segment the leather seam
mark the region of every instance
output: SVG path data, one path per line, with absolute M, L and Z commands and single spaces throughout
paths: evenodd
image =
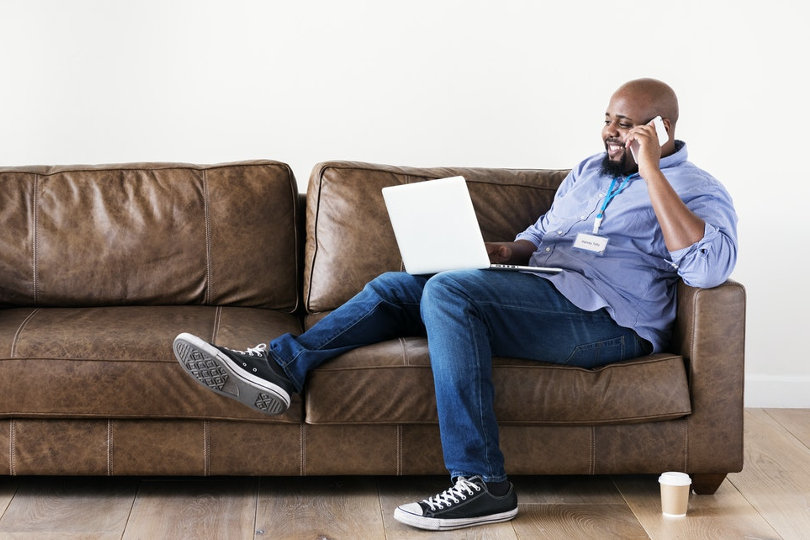
M 303 423 L 299 425 L 299 434 L 300 432 L 299 440 L 300 462 L 300 467 L 299 471 L 301 476 L 306 476 L 306 467 L 305 463 L 306 457 L 306 431 L 305 433 L 306 425 Z
M 212 332 L 211 339 L 211 343 L 216 343 L 218 334 L 221 325 L 221 321 L 222 307 L 217 305 L 215 312 Z
M 273 160 L 258 160 L 249 160 L 206 165 L 199 165 L 184 163 L 155 162 L 112 164 L 86 167 L 82 166 L 52 166 L 46 167 L 50 172 L 38 173 L 33 172 L 43 167 L 20 167 L 19 170 L 24 173 L 35 174 L 40 177 L 49 177 L 67 172 L 76 173 L 94 173 L 108 171 L 140 171 L 150 169 L 165 171 L 175 170 L 186 171 L 204 171 L 221 169 L 242 168 L 261 166 L 285 167 L 289 169 L 288 164 Z
M 402 469 L 402 425 L 397 423 L 397 452 L 396 473 L 399 477 L 403 474 Z
M 113 420 L 108 418 L 107 423 L 107 472 L 108 476 L 113 476 L 114 472 L 114 468 L 113 457 L 114 456 L 113 449 L 114 448 L 113 441 Z
M 38 304 L 39 287 L 38 270 L 39 218 L 39 203 L 38 196 L 40 175 L 35 175 L 34 183 L 34 187 L 32 195 L 33 226 L 32 243 L 32 249 L 33 295 L 34 305 Z
M 689 354 L 690 366 L 695 356 L 696 346 L 696 330 L 698 326 L 698 315 L 699 313 L 698 304 L 700 300 L 700 290 L 696 290 L 694 295 L 694 299 L 692 303 L 692 319 L 693 323 L 690 332 L 690 347 Z
M 683 458 L 684 466 L 683 470 L 688 472 L 689 468 L 689 454 L 688 450 L 689 442 L 689 422 L 687 421 L 682 422 L 683 436 L 684 441 L 683 446 L 683 451 L 684 455 Z
M 290 188 L 292 195 L 292 209 L 293 231 L 295 262 L 295 296 L 294 307 L 289 313 L 294 313 L 298 311 L 303 300 L 301 294 L 303 283 L 304 267 L 303 269 L 304 251 L 301 236 L 303 232 L 299 226 L 300 221 L 299 210 L 299 197 L 297 183 L 293 171 L 288 165 L 287 169 Z
M 10 418 L 9 425 L 9 474 L 14 477 L 15 473 L 15 434 L 16 436 L 15 427 L 15 420 Z
M 210 304 L 213 296 L 213 280 L 211 254 L 211 228 L 207 171 L 203 170 L 203 201 L 204 211 L 205 229 L 206 273 L 206 280 L 207 286 L 204 301 L 205 304 Z
M 389 173 L 428 180 L 436 179 L 448 174 L 447 169 L 457 170 L 459 175 L 471 168 L 467 167 L 428 167 L 437 171 L 430 173 L 424 172 L 424 168 L 418 167 L 402 167 L 361 162 L 330 161 L 321 163 L 323 170 L 330 168 L 341 170 L 351 170 L 377 172 L 383 171 Z M 557 188 L 518 183 L 502 183 L 481 181 L 473 179 L 467 182 L 480 183 L 490 185 L 502 185 L 524 187 L 556 192 Z M 564 176 L 568 174 L 571 169 L 536 169 L 514 168 L 494 169 L 517 172 L 539 172 L 558 173 Z M 489 168 L 477 168 L 485 171 Z
M 315 213 L 312 226 L 313 228 L 313 250 L 311 258 L 308 286 L 306 293 L 306 298 L 304 301 L 304 308 L 308 313 L 311 309 L 312 292 L 314 276 L 317 262 L 319 249 L 318 232 L 321 196 L 324 180 L 325 168 L 319 170 L 317 194 L 317 200 L 315 203 Z M 306 205 L 310 204 L 309 197 Z
M 597 453 L 596 450 L 596 426 L 591 426 L 591 441 L 590 470 L 590 474 L 592 475 L 596 474 L 597 467 L 596 466 Z
M 17 345 L 19 338 L 27 325 L 33 318 L 38 312 L 41 308 L 35 308 L 23 321 L 20 325 L 15 333 L 11 346 L 10 357 L 15 359 Z
M 210 441 L 209 432 L 208 428 L 209 422 L 208 420 L 204 420 L 203 423 L 203 476 L 210 476 Z
M 402 357 L 402 364 L 405 366 L 410 366 L 409 361 L 406 352 L 405 342 L 404 338 L 400 337 L 398 340 L 400 345 Z

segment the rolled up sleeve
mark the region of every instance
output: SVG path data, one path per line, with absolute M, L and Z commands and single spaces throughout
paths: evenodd
M 718 286 L 727 280 L 735 266 L 737 255 L 737 247 L 735 235 L 707 222 L 706 221 L 703 238 L 694 244 L 685 248 L 670 252 L 672 264 L 677 267 L 677 272 L 686 284 L 694 287 L 707 288 Z

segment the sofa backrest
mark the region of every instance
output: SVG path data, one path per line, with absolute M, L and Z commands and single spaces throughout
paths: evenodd
M 335 161 L 317 164 L 311 175 L 307 193 L 305 258 L 304 263 L 304 303 L 308 312 L 315 314 L 333 310 L 357 293 L 367 282 L 383 272 L 403 270 L 402 262 L 381 193 L 382 187 L 458 175 L 465 176 L 485 241 L 510 241 L 548 209 L 558 186 L 567 174 L 568 170 L 530 170 L 475 168 L 427 168 L 397 167 L 353 162 Z
M 166 305 L 198 304 L 261 307 L 289 311 L 297 309 L 300 277 L 296 182 L 288 165 L 270 160 L 204 166 L 164 163 L 91 166 L 0 168 L 0 305 L 27 306 Z

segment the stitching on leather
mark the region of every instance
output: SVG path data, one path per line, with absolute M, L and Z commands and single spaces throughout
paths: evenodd
M 211 343 L 216 343 L 219 329 L 220 329 L 221 322 L 222 306 L 217 306 L 215 310 L 214 320 L 212 333 L 211 338 Z
M 398 476 L 403 474 L 402 471 L 402 425 L 397 423 L 397 454 L 396 473 Z
M 9 474 L 13 477 L 15 474 L 15 462 L 14 464 L 15 456 L 15 420 L 11 419 L 9 422 Z
M 210 441 L 208 428 L 209 422 L 208 420 L 203 420 L 203 452 L 204 466 L 203 476 L 209 476 L 210 472 Z
M 684 466 L 683 471 L 689 471 L 688 462 L 689 455 L 688 448 L 688 442 L 689 438 L 688 433 L 688 421 L 683 421 L 682 424 L 684 444 L 683 445 L 683 454 L 684 454 L 683 458 Z
M 298 311 L 302 300 L 300 292 L 303 286 L 303 268 L 304 254 L 305 250 L 300 237 L 303 232 L 299 226 L 300 221 L 299 210 L 299 196 L 297 183 L 293 171 L 288 165 L 286 168 L 292 194 L 293 237 L 294 241 L 295 265 L 296 272 L 295 277 L 296 284 L 294 308 L 289 313 L 294 313 Z M 306 214 L 306 207 L 302 210 Z
M 40 309 L 36 307 L 24 320 L 20 325 L 15 333 L 11 346 L 10 357 L 14 358 L 16 354 L 16 349 L 19 338 L 22 333 L 24 329 L 32 318 L 37 314 Z
M 318 225 L 320 210 L 321 193 L 323 188 L 324 176 L 327 168 L 322 168 L 319 174 L 318 181 L 317 200 L 315 204 L 315 213 L 313 225 L 313 241 L 314 246 L 311 261 L 310 273 L 308 282 L 309 286 L 306 292 L 306 297 L 303 308 L 308 311 L 311 309 L 311 302 L 313 283 L 313 279 L 317 262 L 319 246 L 318 235 Z M 308 198 L 307 206 L 311 203 Z
M 35 175 L 34 184 L 34 188 L 32 196 L 33 222 L 32 249 L 32 261 L 34 306 L 38 304 L 38 289 L 39 285 L 38 278 L 38 239 L 39 219 L 38 196 L 40 175 Z
M 695 292 L 692 304 L 692 324 L 690 342 L 689 359 L 691 364 L 695 355 L 696 343 L 696 331 L 698 327 L 698 306 L 700 293 L 700 289 Z
M 428 180 L 439 178 L 448 175 L 451 169 L 459 174 L 463 174 L 467 171 L 477 169 L 485 172 L 489 170 L 511 171 L 519 173 L 525 172 L 532 173 L 545 173 L 560 174 L 562 178 L 569 173 L 571 169 L 534 169 L 514 168 L 492 169 L 481 167 L 430 167 L 426 168 L 416 167 L 404 167 L 357 162 L 323 162 L 326 167 L 343 170 L 354 170 L 374 172 L 385 172 Z M 532 189 L 539 189 L 556 192 L 556 187 L 537 186 L 529 184 L 489 182 L 472 179 L 467 181 L 491 185 L 500 185 L 524 187 Z
M 113 423 L 112 419 L 108 419 L 107 422 L 107 472 L 108 476 L 113 476 Z
M 202 171 L 222 169 L 254 167 L 258 165 L 269 166 L 285 166 L 289 168 L 287 164 L 274 160 L 257 159 L 210 165 L 202 165 L 182 163 L 169 163 L 155 162 L 112 164 L 86 167 L 82 166 L 47 166 L 48 172 L 36 175 L 43 177 L 48 177 L 66 172 L 81 173 L 87 172 L 94 173 L 108 171 L 139 171 L 151 169 L 158 170 L 187 170 Z M 39 167 L 20 167 L 21 172 L 31 172 Z
M 209 305 L 213 296 L 213 281 L 211 257 L 211 227 L 210 220 L 209 197 L 207 171 L 203 170 L 203 198 L 205 225 L 205 238 L 206 260 L 206 282 L 207 284 L 204 302 Z
M 205 211 L 205 280 L 207 284 L 205 295 L 205 303 L 210 304 L 214 294 L 214 278 L 211 269 L 211 215 L 209 206 L 208 187 L 208 172 L 203 170 L 203 207 Z
M 300 435 L 299 439 L 300 441 L 299 445 L 300 453 L 300 467 L 299 472 L 301 476 L 305 476 L 306 474 L 305 460 L 306 450 L 306 443 L 305 424 L 300 424 L 299 429 Z
M 400 337 L 401 338 L 398 338 L 400 344 L 402 355 L 402 364 L 405 366 L 410 366 L 409 361 L 406 352 L 406 350 L 404 338 Z

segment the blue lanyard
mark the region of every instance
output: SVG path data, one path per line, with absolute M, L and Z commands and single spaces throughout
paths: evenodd
M 614 191 L 618 177 L 614 177 L 611 183 L 600 210 L 594 221 L 593 234 L 597 234 L 604 217 L 604 212 L 610 202 L 620 193 L 626 188 L 630 179 L 637 175 L 637 172 L 624 178 L 620 185 Z

